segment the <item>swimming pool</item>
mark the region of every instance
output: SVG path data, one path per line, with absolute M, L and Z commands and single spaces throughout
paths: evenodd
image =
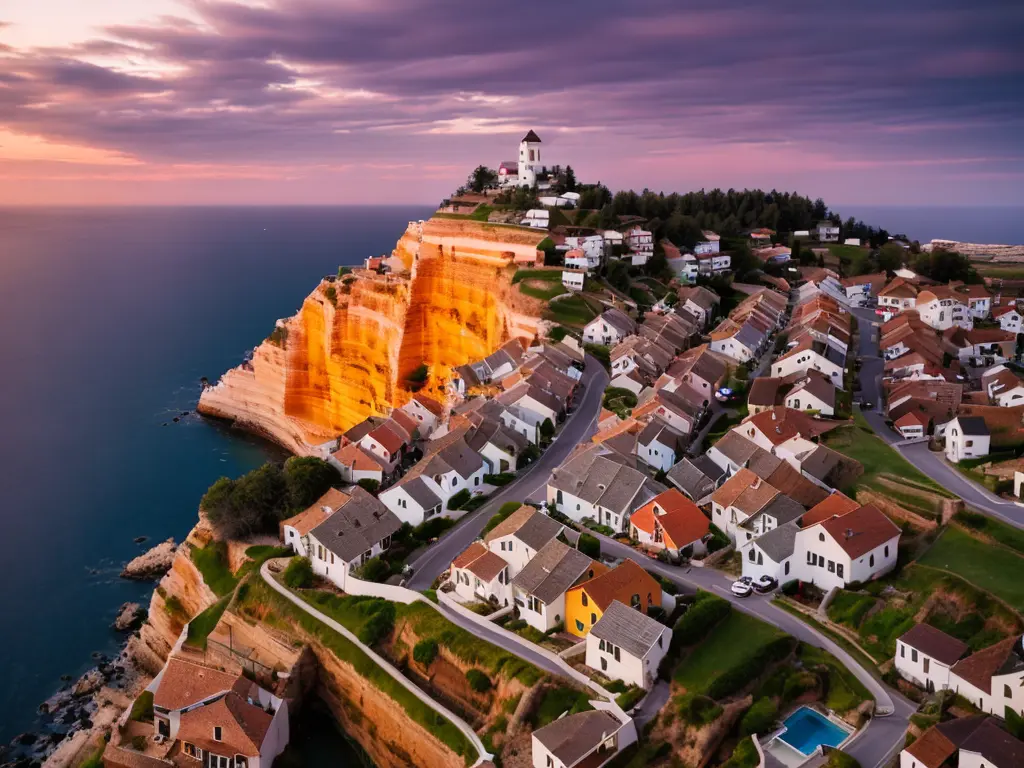
M 806 707 L 801 707 L 788 717 L 783 723 L 786 729 L 779 738 L 804 755 L 811 755 L 819 745 L 837 747 L 849 736 L 850 731 L 841 727 L 813 709 Z

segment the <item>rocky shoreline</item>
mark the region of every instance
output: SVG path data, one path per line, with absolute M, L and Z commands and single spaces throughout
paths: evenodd
M 153 678 L 136 659 L 137 643 L 141 642 L 139 631 L 148 614 L 141 603 L 129 602 L 120 606 L 112 628 L 127 635 L 117 656 L 112 658 L 96 651 L 91 655 L 96 664 L 75 681 L 69 674 L 62 677 L 63 684 L 55 693 L 38 706 L 38 729 L 19 734 L 8 745 L 0 745 L 0 768 L 61 768 L 75 764 L 81 752 L 109 729 L 139 692 Z M 121 577 L 134 580 L 157 580 L 170 569 L 178 546 L 169 538 L 133 559 L 124 568 Z M 146 537 L 140 537 L 135 543 L 142 543 Z

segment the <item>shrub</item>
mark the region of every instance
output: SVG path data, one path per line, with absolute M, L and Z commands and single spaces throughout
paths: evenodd
M 429 375 L 429 367 L 424 363 L 421 364 L 411 371 L 406 378 L 409 382 L 422 385 L 427 379 Z
M 673 630 L 672 644 L 677 647 L 693 645 L 706 637 L 718 622 L 724 619 L 730 612 L 732 608 L 731 604 L 726 600 L 706 592 L 698 591 L 698 599 L 677 622 Z
M 134 702 L 131 709 L 130 719 L 134 721 L 143 722 L 152 722 L 154 717 L 153 708 L 154 695 L 152 691 L 143 691 Z
M 420 641 L 414 646 L 413 653 L 413 657 L 415 661 L 425 667 L 428 667 L 436 657 L 438 653 L 438 643 L 432 639 L 425 639 Z
M 771 642 L 761 648 L 738 664 L 721 674 L 711 682 L 707 689 L 707 694 L 717 700 L 733 694 L 742 688 L 749 682 L 757 677 L 766 666 L 787 656 L 793 651 L 793 639 L 787 636 Z
M 688 693 L 676 699 L 677 713 L 682 720 L 690 725 L 700 726 L 708 724 L 716 720 L 722 713 L 723 709 L 712 699 L 706 696 L 694 693 Z
M 744 715 L 739 726 L 743 735 L 759 734 L 763 735 L 769 733 L 778 718 L 778 708 L 770 698 L 764 697 L 754 702 Z
M 604 345 L 588 343 L 584 345 L 584 351 L 596 359 L 607 369 L 610 367 L 610 348 Z
M 540 448 L 536 445 L 532 443 L 520 452 L 517 458 L 517 469 L 521 469 L 533 463 L 541 454 Z
M 818 679 L 816 675 L 810 672 L 803 671 L 791 673 L 786 680 L 782 692 L 782 700 L 787 703 L 793 701 L 806 692 L 814 689 L 818 684 Z
M 546 441 L 549 441 L 555 433 L 555 427 L 550 418 L 546 418 L 541 424 L 539 429 L 541 437 Z
M 358 633 L 359 640 L 366 645 L 372 647 L 391 634 L 394 627 L 395 613 L 395 605 L 387 601 L 379 601 L 372 604 L 372 613 L 369 619 Z
M 378 480 L 371 478 L 363 478 L 358 481 L 358 485 L 372 495 L 376 495 L 378 492 L 380 487 L 380 483 Z
M 616 702 L 621 709 L 628 712 L 631 709 L 646 695 L 646 691 L 641 688 L 633 688 L 633 689 L 622 693 L 616 697 Z
M 413 538 L 419 542 L 425 543 L 439 536 L 455 524 L 451 519 L 438 516 L 424 522 L 413 528 L 411 534 Z
M 555 343 L 561 342 L 569 333 L 569 329 L 562 326 L 553 326 L 548 332 L 548 338 Z
M 521 505 L 518 501 L 505 502 L 500 508 L 498 512 L 489 519 L 483 530 L 483 534 L 488 533 L 495 528 L 517 510 Z
M 468 501 L 462 505 L 462 509 L 468 511 L 475 511 L 488 502 L 490 496 L 487 494 L 481 494 L 474 496 Z
M 850 755 L 838 749 L 834 749 L 830 753 L 827 761 L 824 763 L 823 768 L 860 768 L 860 763 Z
M 283 576 L 283 580 L 286 586 L 292 589 L 301 589 L 311 587 L 313 580 L 313 573 L 311 565 L 307 558 L 298 557 L 291 560 L 285 570 Z
M 744 737 L 737 745 L 728 761 L 722 765 L 722 768 L 754 768 L 759 765 L 760 760 L 756 749 L 750 737 Z
M 795 578 L 782 584 L 780 589 L 783 594 L 789 596 L 793 596 L 797 594 L 799 590 L 799 582 Z
M 164 608 L 169 616 L 181 618 L 182 617 L 188 618 L 183 606 L 177 596 L 173 595 L 167 597 L 164 604 Z
M 449 498 L 447 505 L 447 509 L 454 510 L 460 509 L 464 504 L 470 500 L 471 494 L 468 489 L 463 489 Z
M 579 538 L 577 545 L 578 550 L 589 557 L 596 560 L 600 557 L 601 547 L 598 539 L 586 533 L 582 533 Z
M 716 526 L 710 523 L 710 530 L 712 534 L 712 538 L 707 542 L 707 549 L 709 554 L 723 549 L 731 544 L 729 537 Z
M 1019 740 L 1024 739 L 1024 720 L 1012 707 L 1008 706 L 1005 709 L 1005 725 L 1010 734 Z
M 485 693 L 491 689 L 492 685 L 490 678 L 483 672 L 474 668 L 472 668 L 466 671 L 465 675 L 471 689 L 478 693 Z
M 365 562 L 357 572 L 357 578 L 376 583 L 383 583 L 391 574 L 391 570 L 389 564 L 384 560 L 379 557 L 373 557 Z
M 498 486 L 502 486 L 506 485 L 514 480 L 516 475 L 512 472 L 504 472 L 496 474 L 484 474 L 484 482 L 490 485 Z
M 281 348 L 285 348 L 288 336 L 288 331 L 286 326 L 282 325 L 280 326 L 276 326 L 267 339 L 267 341 Z

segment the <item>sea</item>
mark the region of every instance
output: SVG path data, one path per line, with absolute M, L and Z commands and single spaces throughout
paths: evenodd
M 0 744 L 39 726 L 38 704 L 95 665 L 94 654 L 116 655 L 124 639 L 110 628 L 121 603 L 147 600 L 154 585 L 124 581 L 117 576 L 125 562 L 167 536 L 182 540 L 194 524 L 199 497 L 218 476 L 237 476 L 282 453 L 273 446 L 193 414 L 203 376 L 212 380 L 241 361 L 272 330 L 275 319 L 292 315 L 321 276 L 374 255 L 389 254 L 408 221 L 428 217 L 431 206 L 373 207 L 0 208 L 0 617 Z M 981 242 L 1024 243 L 1024 209 L 903 209 L 848 206 L 836 210 L 924 241 L 936 237 Z
M 195 523 L 200 496 L 217 477 L 239 475 L 283 454 L 276 447 L 194 414 L 202 376 L 213 380 L 238 363 L 273 330 L 275 319 L 292 315 L 321 277 L 373 255 L 389 254 L 409 221 L 427 217 L 432 207 L 153 208 L 0 208 L 0 618 L 0 744 L 39 726 L 38 706 L 63 685 L 62 675 L 76 679 L 96 664 L 93 653 L 116 656 L 125 638 L 110 628 L 120 605 L 128 600 L 147 604 L 153 586 L 119 579 L 122 564 L 164 538 L 181 541 Z

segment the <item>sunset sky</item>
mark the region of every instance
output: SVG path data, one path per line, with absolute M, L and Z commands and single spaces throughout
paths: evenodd
M 518 140 L 531 127 L 543 138 L 547 162 L 571 162 L 582 180 L 676 192 L 715 186 L 789 189 L 836 203 L 973 205 L 1018 204 L 1024 199 L 1024 2 L 917 0 L 859 0 L 845 3 L 618 0 L 487 3 L 438 0 L 11 0 L 0 4 L 0 204 L 323 203 L 434 202 L 452 190 L 475 164 L 515 159 Z

